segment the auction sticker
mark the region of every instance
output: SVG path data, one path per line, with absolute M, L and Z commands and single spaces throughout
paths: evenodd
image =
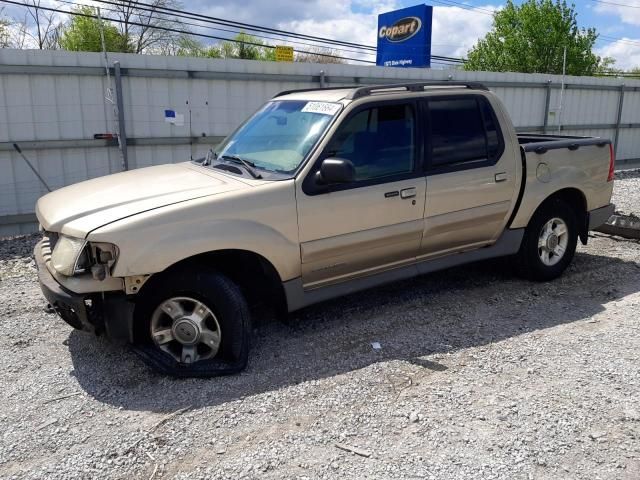
M 305 103 L 307 104 L 302 108 L 301 112 L 314 113 L 329 115 L 335 115 L 340 109 L 342 105 L 338 103 L 324 102 L 318 102 L 313 101 Z

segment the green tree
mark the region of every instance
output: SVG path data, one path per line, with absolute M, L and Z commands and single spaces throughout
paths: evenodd
M 29 49 L 34 47 L 41 50 L 48 49 L 57 49 L 59 42 L 59 35 L 62 22 L 59 13 L 42 9 L 43 0 L 23 0 L 23 8 L 25 13 L 24 18 L 16 22 L 18 36 L 20 37 L 16 43 L 22 46 L 27 45 Z
M 629 69 L 630 70 L 626 71 L 618 70 L 618 71 L 614 73 L 618 73 L 625 78 L 640 79 L 640 66 Z
M 233 41 L 226 41 L 221 43 L 221 53 L 224 58 L 233 58 L 257 60 L 275 61 L 275 48 L 269 48 L 265 42 L 254 36 L 241 32 L 234 37 Z
M 258 38 L 242 32 L 233 37 L 233 41 L 224 41 L 217 45 L 206 45 L 190 36 L 182 36 L 178 41 L 177 55 L 184 56 L 216 58 L 228 58 L 275 61 L 275 49 L 270 47 Z
M 323 64 L 343 64 L 347 62 L 341 58 L 339 52 L 329 48 L 315 47 L 309 47 L 305 49 L 306 53 L 297 53 L 295 56 L 295 61 L 298 62 L 316 63 Z
M 182 36 L 178 39 L 177 46 L 176 55 L 181 56 L 215 58 L 222 58 L 222 53 L 219 47 L 214 45 L 207 46 L 200 42 L 189 36 Z
M 10 42 L 9 23 L 6 19 L 0 18 L 0 48 L 6 48 L 10 46 Z
M 86 16 L 77 15 L 72 18 L 69 24 L 63 27 L 59 42 L 61 47 L 66 50 L 75 51 L 85 51 L 98 52 L 102 51 L 102 47 L 100 31 L 100 20 L 88 16 L 96 16 L 97 12 L 93 7 L 83 6 L 76 9 L 75 12 Z M 106 50 L 113 52 L 130 52 L 133 50 L 125 38 L 113 24 L 103 20 L 102 25 Z
M 492 30 L 469 51 L 467 56 L 468 60 L 464 66 L 464 70 L 505 71 L 535 73 L 562 74 L 563 65 L 563 51 L 567 49 L 566 72 L 570 75 L 591 75 L 596 74 L 603 60 L 593 53 L 594 44 L 598 36 L 595 29 L 591 28 L 586 29 L 578 27 L 575 6 L 559 0 L 526 0 L 520 5 L 515 5 L 512 0 L 508 0 L 505 8 L 495 13 Z
M 615 68 L 616 59 L 612 57 L 601 57 L 600 61 L 596 70 L 596 75 L 615 73 L 621 72 L 622 70 Z
M 179 33 L 171 31 L 171 29 L 185 30 L 186 28 L 181 22 L 179 18 L 174 16 L 163 15 L 163 9 L 168 9 L 182 10 L 182 4 L 177 0 L 150 0 L 140 3 L 129 0 L 113 0 L 110 4 L 109 16 L 119 21 L 116 26 L 127 41 L 133 53 L 160 53 L 165 54 L 175 50 L 176 43 L 182 38 Z

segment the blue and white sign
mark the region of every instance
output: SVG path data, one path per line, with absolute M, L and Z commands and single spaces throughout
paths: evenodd
M 432 18 L 432 6 L 418 5 L 378 15 L 377 66 L 403 67 L 430 67 L 431 53 Z
M 184 114 L 181 114 L 177 113 L 173 110 L 165 110 L 165 122 L 168 123 L 178 126 L 183 126 L 184 124 Z

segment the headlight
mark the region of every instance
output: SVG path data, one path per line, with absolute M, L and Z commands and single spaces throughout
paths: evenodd
M 87 243 L 84 239 L 73 238 L 61 235 L 57 241 L 51 256 L 51 260 L 53 268 L 62 275 L 69 276 L 73 276 L 76 271 L 76 267 L 79 259 Z M 85 257 L 88 253 L 84 253 Z

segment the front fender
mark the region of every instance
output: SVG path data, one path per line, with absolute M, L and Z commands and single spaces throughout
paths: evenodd
M 112 274 L 118 277 L 122 277 L 157 273 L 182 260 L 204 253 L 227 249 L 246 250 L 260 255 L 272 263 L 283 281 L 300 276 L 300 253 L 298 237 L 296 204 L 292 182 L 274 182 L 274 184 L 255 188 L 250 192 L 245 191 L 241 194 L 229 194 L 221 198 L 199 199 L 169 206 L 129 217 L 100 228 L 89 234 L 88 240 L 111 242 L 118 246 L 120 252 Z
M 251 221 L 243 220 L 229 221 L 217 220 L 199 225 L 193 225 L 187 230 L 170 231 L 162 235 L 155 235 L 147 239 L 141 248 L 121 248 L 121 253 L 112 275 L 120 277 L 159 272 L 180 261 L 203 253 L 231 249 L 249 251 L 261 255 L 273 265 L 284 280 L 300 276 L 300 255 L 298 245 L 288 239 L 279 232 L 268 226 Z

